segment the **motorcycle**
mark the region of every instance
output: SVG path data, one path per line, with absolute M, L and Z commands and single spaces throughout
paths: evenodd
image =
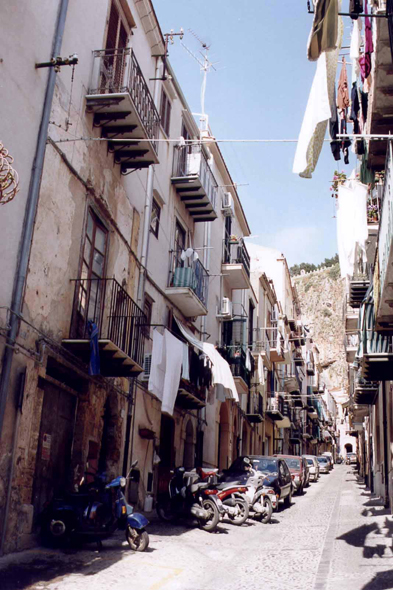
M 127 478 L 119 476 L 106 485 L 102 476 L 97 475 L 93 483 L 84 485 L 79 492 L 65 494 L 61 497 L 53 498 L 45 507 L 40 516 L 41 534 L 44 540 L 53 545 L 62 545 L 77 540 L 96 541 L 100 549 L 102 545 L 102 540 L 110 537 L 117 530 L 124 530 L 129 547 L 136 551 L 145 551 L 149 544 L 149 537 L 145 527 L 150 523 L 143 515 L 133 512 L 133 507 L 127 503 L 124 494 Z M 137 464 L 137 460 L 131 465 L 132 470 Z
M 197 471 L 202 480 L 207 480 L 209 484 L 209 490 L 216 490 L 216 497 L 223 503 L 224 514 L 221 515 L 221 519 L 226 516 L 235 525 L 240 526 L 246 521 L 249 515 L 249 504 L 244 495 L 247 491 L 247 487 L 239 485 L 237 482 L 224 483 L 219 483 L 217 475 L 218 470 L 216 469 L 206 471 L 200 468 Z
M 224 511 L 223 505 L 220 499 L 216 497 L 216 491 L 209 489 L 209 484 L 204 482 L 199 481 L 198 475 L 194 472 L 186 472 L 184 467 L 179 467 L 174 470 L 173 475 L 169 483 L 168 495 L 162 496 L 158 499 L 156 506 L 156 510 L 160 519 L 167 522 L 172 522 L 178 518 L 182 518 L 192 517 L 196 518 L 201 529 L 210 532 L 215 530 L 220 520 L 220 516 Z
M 249 505 L 249 515 L 253 518 L 265 524 L 271 521 L 273 510 L 278 506 L 278 501 L 275 492 L 271 487 L 264 485 L 265 474 L 256 471 L 252 469 L 243 475 L 237 478 L 240 483 L 246 487 L 245 497 Z M 228 476 L 224 476 L 226 482 L 230 476 L 226 475 Z

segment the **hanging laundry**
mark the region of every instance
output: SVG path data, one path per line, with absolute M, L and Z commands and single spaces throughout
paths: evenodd
M 362 13 L 363 11 L 363 0 L 350 0 L 349 6 L 349 10 L 351 18 L 355 20 L 358 19 L 358 15 Z
M 190 376 L 189 357 L 189 346 L 185 343 L 183 343 L 183 348 L 182 369 L 182 378 L 186 380 L 190 380 Z
M 307 54 L 309 61 L 314 61 L 318 60 L 322 53 L 326 51 L 330 51 L 336 49 L 337 45 L 338 21 L 338 0 L 313 0 L 314 6 L 314 19 L 308 42 Z
M 164 337 L 165 352 L 166 358 L 165 369 L 165 373 L 161 411 L 170 415 L 173 415 L 174 407 L 179 388 L 183 356 L 183 342 L 178 339 L 167 330 L 165 330 Z
M 99 343 L 98 341 L 99 337 L 99 331 L 97 325 L 91 320 L 88 321 L 87 330 L 89 335 L 90 341 L 90 359 L 88 369 L 88 374 L 92 376 L 100 374 L 100 366 Z
M 342 66 L 339 78 L 337 92 L 337 105 L 339 109 L 346 109 L 350 103 L 349 99 L 348 84 L 347 72 L 346 67 L 346 61 L 344 57 L 342 61 Z
M 368 237 L 367 220 L 367 199 L 368 187 L 355 179 L 355 169 L 350 178 L 342 185 L 338 188 L 337 210 L 336 214 L 337 220 L 337 232 L 338 248 L 341 276 L 352 278 L 354 269 L 355 257 L 358 248 L 365 253 L 365 244 Z
M 359 112 L 360 110 L 360 106 L 358 94 L 357 84 L 356 82 L 352 84 L 351 97 L 351 109 L 349 118 L 353 121 L 353 122 L 358 121 Z
M 149 391 L 158 397 L 158 399 L 162 400 L 163 394 L 165 375 L 166 356 L 165 355 L 164 339 L 163 335 L 159 333 L 157 329 L 154 329 L 153 334 L 153 344 L 151 362 L 151 368 L 149 378 L 148 387 Z
M 360 67 L 359 63 L 360 55 L 360 49 L 362 41 L 361 35 L 362 27 L 362 20 L 358 19 L 353 25 L 350 48 L 350 59 L 352 63 L 352 82 L 357 82 L 358 78 L 360 74 Z
M 317 164 L 322 147 L 326 131 L 328 121 L 332 114 L 332 110 L 334 106 L 334 93 L 335 79 L 337 68 L 338 56 L 342 41 L 343 31 L 343 24 L 340 16 L 338 27 L 337 46 L 336 50 L 322 54 L 317 63 L 317 70 L 314 78 L 301 129 L 297 146 L 293 167 L 293 172 L 305 178 L 311 178 Z
M 336 103 L 336 94 L 334 88 L 334 96 L 333 103 L 331 111 L 332 111 L 331 117 L 329 121 L 329 130 L 331 142 L 330 144 L 332 153 L 335 160 L 337 161 L 341 159 L 340 150 L 341 143 L 340 140 L 337 140 L 337 135 L 339 132 L 338 115 Z
M 363 83 L 369 76 L 371 72 L 371 53 L 374 51 L 371 24 L 370 19 L 367 15 L 365 18 L 365 47 L 364 54 L 360 57 L 359 62 L 361 73 Z M 367 0 L 365 0 L 365 14 L 368 14 L 367 4 Z

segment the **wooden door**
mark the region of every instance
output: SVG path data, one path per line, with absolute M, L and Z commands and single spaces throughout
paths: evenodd
M 71 479 L 70 474 L 71 454 L 75 419 L 76 403 L 77 397 L 45 381 L 44 390 L 44 395 L 35 471 L 33 501 L 36 517 L 40 514 L 45 502 L 49 501 L 52 497 L 66 490 Z

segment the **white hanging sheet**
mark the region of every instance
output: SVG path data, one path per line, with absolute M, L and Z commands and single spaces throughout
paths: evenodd
M 153 343 L 150 374 L 149 376 L 148 389 L 162 401 L 163 397 L 164 382 L 165 376 L 165 365 L 166 361 L 165 354 L 164 337 L 156 328 L 153 332 Z
M 174 407 L 180 384 L 181 372 L 183 360 L 183 347 L 184 343 L 171 334 L 168 330 L 165 330 L 164 335 L 165 351 L 166 355 L 165 374 L 163 391 L 162 406 L 161 411 L 170 415 L 173 415 Z

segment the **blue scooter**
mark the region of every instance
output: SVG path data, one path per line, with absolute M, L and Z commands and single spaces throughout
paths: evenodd
M 89 485 L 86 492 L 69 493 L 60 498 L 54 498 L 44 509 L 40 517 L 41 533 L 44 539 L 55 545 L 63 545 L 74 540 L 96 541 L 100 549 L 102 546 L 102 540 L 108 538 L 117 530 L 125 530 L 126 539 L 132 550 L 139 551 L 145 551 L 149 544 L 149 537 L 145 527 L 150 523 L 143 515 L 133 512 L 132 506 L 127 503 L 124 493 L 127 478 L 119 476 L 106 485 L 97 476 L 93 485 Z M 139 463 L 135 461 L 130 468 L 132 469 Z

